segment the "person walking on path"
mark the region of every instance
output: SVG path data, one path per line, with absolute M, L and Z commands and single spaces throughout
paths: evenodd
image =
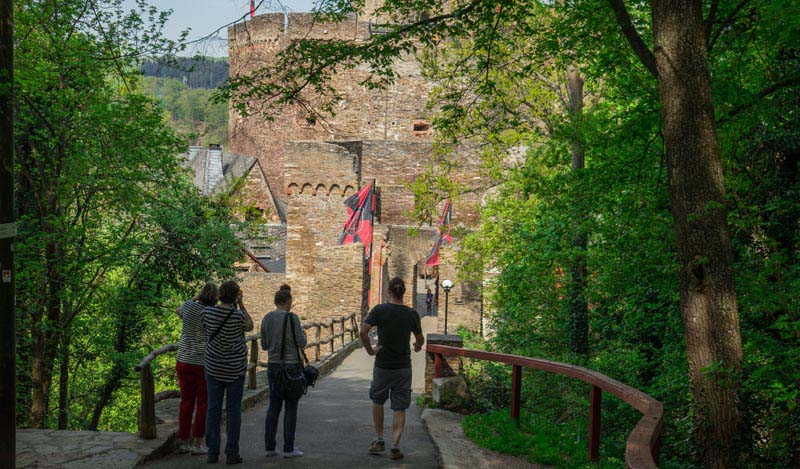
M 427 288 L 426 299 L 425 297 L 426 307 L 426 313 L 427 315 L 431 315 L 432 311 L 433 295 L 430 289 L 431 288 Z
M 181 401 L 179 410 L 178 449 L 181 454 L 191 452 L 192 455 L 207 455 L 207 450 L 202 443 L 205 436 L 206 426 L 207 397 L 205 375 L 205 358 L 206 338 L 202 322 L 202 313 L 205 307 L 216 305 L 218 298 L 218 287 L 213 283 L 207 283 L 195 297 L 185 302 L 175 310 L 182 321 L 182 326 L 177 356 L 176 369 L 180 390 Z M 192 417 L 195 410 L 194 427 L 192 427 Z
M 265 454 L 269 457 L 277 456 L 276 437 L 278 422 L 281 410 L 285 403 L 285 409 L 283 431 L 283 457 L 288 458 L 301 457 L 305 454 L 294 446 L 299 399 L 290 399 L 283 397 L 275 385 L 282 373 L 287 373 L 291 376 L 301 376 L 303 371 L 299 350 L 307 345 L 307 338 L 297 315 L 291 313 L 292 299 L 290 287 L 284 283 L 275 294 L 274 302 L 277 309 L 267 314 L 261 322 L 261 348 L 268 351 L 268 363 L 267 372 L 269 387 L 269 402 L 265 422 Z
M 238 464 L 244 462 L 239 453 L 239 438 L 241 423 L 241 403 L 243 395 L 245 373 L 247 369 L 247 352 L 244 332 L 253 330 L 254 324 L 243 304 L 242 292 L 235 281 L 226 281 L 219 288 L 219 305 L 206 307 L 202 312 L 203 325 L 207 338 L 205 357 L 208 405 L 206 431 L 208 450 L 207 462 L 212 463 L 218 462 L 220 447 L 220 429 L 222 410 L 222 401 L 226 394 L 226 430 L 227 442 L 225 450 L 227 464 Z
M 393 443 L 390 454 L 392 459 L 402 459 L 403 455 L 399 448 L 405 421 L 405 410 L 411 405 L 411 394 L 412 372 L 411 367 L 410 336 L 413 332 L 415 338 L 414 349 L 418 353 L 424 344 L 419 314 L 415 310 L 404 305 L 403 298 L 406 289 L 403 279 L 396 277 L 390 280 L 388 287 L 390 301 L 376 306 L 371 310 L 361 327 L 360 338 L 368 354 L 376 357 L 373 370 L 373 377 L 369 391 L 369 396 L 373 403 L 373 421 L 376 433 L 376 439 L 372 441 L 368 451 L 371 455 L 385 452 L 384 431 L 384 403 L 390 398 L 390 407 L 393 412 L 392 429 Z M 373 326 L 378 328 L 378 344 L 373 348 L 368 335 Z

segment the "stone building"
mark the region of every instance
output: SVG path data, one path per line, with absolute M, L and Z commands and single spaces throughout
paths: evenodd
M 426 257 L 436 237 L 435 226 L 419 226 L 411 216 L 416 201 L 408 185 L 424 172 L 433 158 L 431 116 L 425 105 L 432 86 L 423 79 L 417 59 L 410 57 L 394 64 L 398 79 L 386 90 L 370 90 L 360 85 L 369 70 L 357 68 L 335 76 L 332 83 L 341 95 L 334 117 L 321 117 L 298 105 L 272 111 L 273 120 L 257 115 L 242 117 L 232 107 L 229 122 L 230 149 L 236 154 L 247 155 L 258 161 L 274 205 L 285 228 L 285 273 L 248 272 L 241 277 L 244 289 L 259 317 L 272 308 L 272 293 L 283 280 L 292 285 L 297 313 L 304 319 L 324 320 L 362 310 L 362 298 L 368 296 L 371 307 L 385 299 L 387 279 L 397 275 L 407 280 L 407 303 L 424 302 L 425 290 L 417 291 Z M 230 75 L 244 74 L 275 61 L 278 52 L 299 38 L 365 41 L 375 32 L 376 18 L 354 16 L 338 24 L 322 22 L 309 13 L 265 14 L 229 28 Z M 374 179 L 381 200 L 375 218 L 372 273 L 368 286 L 365 280 L 364 252 L 361 245 L 337 246 L 346 217 L 344 199 Z M 456 245 L 443 248 L 440 272 L 458 283 L 450 295 L 450 331 L 462 324 L 477 330 L 480 296 L 457 280 L 454 259 Z M 455 155 L 457 163 L 451 175 L 470 187 L 480 187 L 479 161 L 475 153 L 466 149 Z M 476 192 L 462 196 L 454 206 L 452 224 L 469 227 L 477 221 L 480 194 Z M 377 1 L 367 1 L 367 12 L 373 12 Z M 436 280 L 429 279 L 427 285 L 435 288 Z M 315 97 L 306 97 L 313 107 Z

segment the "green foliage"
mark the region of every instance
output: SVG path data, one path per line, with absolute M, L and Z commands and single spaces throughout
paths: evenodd
M 588 428 L 586 419 L 570 419 L 556 424 L 546 416 L 525 412 L 520 417 L 519 426 L 511 419 L 507 408 L 484 414 L 472 414 L 463 419 L 462 426 L 466 436 L 481 446 L 502 453 L 528 457 L 529 462 L 560 468 L 617 468 L 624 465 L 624 460 L 618 457 L 608 456 L 601 446 L 601 460 L 596 463 L 589 463 L 586 447 Z
M 178 48 L 172 41 L 161 39 L 160 30 L 167 17 L 142 2 L 128 12 L 119 0 L 92 1 L 72 0 L 59 2 L 15 1 L 15 84 L 17 92 L 16 129 L 17 181 L 20 234 L 16 245 L 18 264 L 17 294 L 19 351 L 18 421 L 21 426 L 55 427 L 60 410 L 63 429 L 133 430 L 135 424 L 138 381 L 132 366 L 153 348 L 174 341 L 179 330 L 173 308 L 205 280 L 232 275 L 231 267 L 241 254 L 231 227 L 232 220 L 224 204 L 199 197 L 177 155 L 185 145 L 163 121 L 163 108 L 139 92 L 134 61 L 148 53 L 169 54 Z M 161 369 L 160 377 L 175 384 Z
M 141 78 L 142 93 L 158 101 L 164 109 L 168 121 L 176 132 L 183 136 L 187 144 L 207 145 L 213 143 L 226 144 L 228 137 L 228 110 L 227 103 L 220 102 L 212 103 L 213 90 L 202 88 L 192 88 L 176 79 L 145 76 Z

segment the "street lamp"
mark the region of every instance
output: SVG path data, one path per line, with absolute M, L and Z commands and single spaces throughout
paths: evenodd
M 446 297 L 445 304 L 445 315 L 444 334 L 447 335 L 448 323 L 448 309 L 449 293 L 451 289 L 452 289 L 454 285 L 452 281 L 446 278 L 442 283 L 442 288 L 444 289 Z

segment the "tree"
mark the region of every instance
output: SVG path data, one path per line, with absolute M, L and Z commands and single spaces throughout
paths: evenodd
M 686 335 L 689 375 L 694 401 L 695 445 L 707 467 L 729 467 L 737 465 L 741 419 L 739 401 L 743 357 L 730 235 L 727 223 L 727 202 L 723 179 L 722 159 L 718 141 L 707 57 L 707 34 L 700 1 L 654 1 L 652 8 L 653 37 L 655 57 L 646 47 L 633 26 L 621 0 L 611 0 L 617 19 L 631 46 L 650 73 L 658 79 L 662 106 L 663 136 L 666 148 L 670 199 L 680 268 L 678 272 L 681 310 Z

